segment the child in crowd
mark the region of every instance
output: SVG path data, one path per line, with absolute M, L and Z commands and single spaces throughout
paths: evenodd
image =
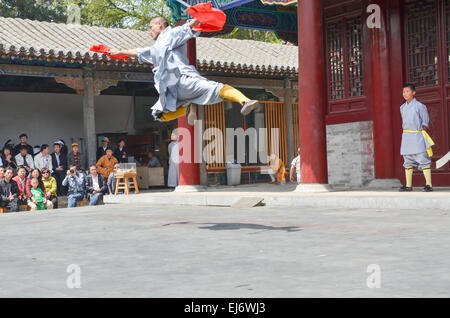
M 29 205 L 32 211 L 39 210 L 45 210 L 47 205 L 47 200 L 45 194 L 39 186 L 39 182 L 37 178 L 33 178 L 31 181 L 31 192 L 32 196 L 28 201 L 28 207 Z

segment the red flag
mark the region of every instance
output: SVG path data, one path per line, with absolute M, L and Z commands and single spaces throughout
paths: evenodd
M 90 51 L 96 52 L 97 53 L 101 53 L 105 54 L 110 57 L 116 59 L 121 59 L 126 60 L 130 57 L 128 56 L 112 56 L 108 53 L 110 50 L 110 48 L 104 45 L 100 45 L 95 45 L 91 46 Z
M 218 9 L 212 7 L 212 3 L 201 3 L 187 9 L 186 11 L 193 17 L 200 21 L 201 23 L 200 25 L 193 27 L 193 30 L 201 32 L 212 32 L 221 31 L 226 21 L 226 14 L 222 11 Z

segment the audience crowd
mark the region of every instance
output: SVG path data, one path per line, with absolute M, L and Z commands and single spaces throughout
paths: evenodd
M 77 206 L 77 202 L 87 199 L 90 205 L 97 205 L 102 199 L 104 194 L 114 194 L 116 180 L 115 175 L 120 166 L 119 164 L 128 162 L 128 150 L 125 145 L 125 141 L 121 139 L 115 152 L 111 147 L 109 139 L 105 137 L 101 140 L 103 145 L 97 149 L 97 165 L 91 165 L 86 172 L 84 155 L 79 151 L 79 144 L 75 142 L 71 144 L 72 151 L 68 153 L 67 145 L 61 140 L 56 140 L 53 144 L 53 154 L 48 144 L 43 144 L 36 153 L 28 143 L 28 138 L 27 134 L 20 134 L 20 144 L 13 147 L 8 140 L 1 152 L 0 161 L 0 206 L 11 212 L 18 212 L 20 207 L 24 205 L 28 206 L 30 210 L 58 209 L 58 197 L 67 196 L 67 204 L 69 208 Z

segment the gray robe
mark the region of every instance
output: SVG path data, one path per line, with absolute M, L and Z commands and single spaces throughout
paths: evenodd
M 429 127 L 429 117 L 428 112 L 426 106 L 419 102 L 415 98 L 408 104 L 406 101 L 400 108 L 402 119 L 402 123 L 403 130 L 410 130 L 417 131 L 422 130 L 424 126 Z M 427 151 L 427 149 L 430 145 L 425 139 L 421 133 L 406 133 L 404 132 L 402 136 L 401 151 L 401 155 L 409 155 L 422 153 Z
M 179 151 L 178 142 L 171 142 L 168 147 L 169 159 L 168 181 L 168 187 L 174 187 L 178 186 L 179 182 Z
M 163 113 L 175 111 L 178 107 L 192 103 L 203 105 L 214 104 L 223 100 L 219 97 L 219 92 L 223 84 L 207 80 L 198 73 L 194 66 L 188 64 L 186 42 L 192 38 L 198 36 L 199 32 L 193 32 L 189 25 L 189 21 L 183 25 L 175 28 L 167 27 L 158 37 L 154 45 L 150 47 L 137 49 L 139 63 L 150 63 L 154 66 L 153 70 L 156 90 L 160 93 L 158 102 L 152 108 L 152 115 L 157 120 Z

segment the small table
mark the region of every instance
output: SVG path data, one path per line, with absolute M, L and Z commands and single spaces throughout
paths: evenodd
M 131 173 L 116 173 L 115 178 L 116 176 L 116 182 L 115 193 L 113 194 L 117 195 L 118 194 L 118 190 L 123 189 L 125 194 L 128 195 L 129 193 L 130 188 L 134 188 L 136 195 L 137 193 L 138 195 L 139 191 L 138 185 L 136 179 L 137 173 L 133 173 L 129 172 Z

